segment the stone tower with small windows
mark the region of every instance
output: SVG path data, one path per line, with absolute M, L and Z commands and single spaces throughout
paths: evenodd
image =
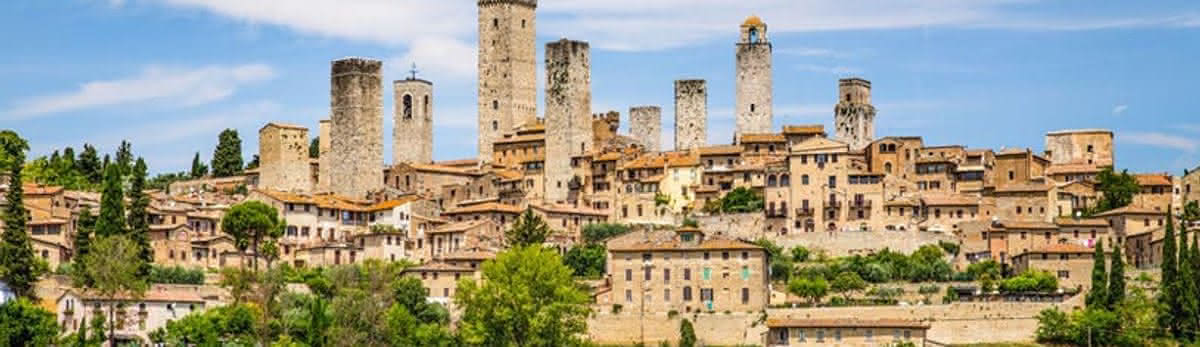
M 564 201 L 568 199 L 574 173 L 571 163 L 572 158 L 588 153 L 593 145 L 590 80 L 590 52 L 589 43 L 564 39 L 558 41 L 547 43 L 545 50 L 546 83 L 545 87 L 546 117 L 545 199 L 549 201 Z
M 307 192 L 312 189 L 311 170 L 310 170 L 308 129 L 301 126 L 271 122 L 259 129 L 259 138 L 260 178 L 259 187 L 271 190 L 290 192 Z
M 772 98 L 772 46 L 767 37 L 767 25 L 756 16 L 750 16 L 740 27 L 740 39 L 736 46 L 736 96 L 735 109 L 736 127 L 734 137 L 735 142 L 739 142 L 742 134 L 771 132 L 773 119 Z
M 480 164 L 492 162 L 493 144 L 515 127 L 536 119 L 536 63 L 535 20 L 536 0 L 478 0 L 479 43 L 478 48 L 478 157 Z
M 876 111 L 871 102 L 871 82 L 861 78 L 847 78 L 839 80 L 839 100 L 834 109 L 835 117 L 836 134 L 837 138 L 850 144 L 851 149 L 862 149 L 874 140 L 874 123 Z
M 705 146 L 707 138 L 707 94 L 706 81 L 701 79 L 692 79 L 688 80 L 675 80 L 675 150 L 680 151 L 693 149 Z
M 649 152 L 656 152 L 661 151 L 661 108 L 657 106 L 639 106 L 637 107 L 632 107 L 629 112 L 630 116 L 630 132 L 632 137 Z
M 367 193 L 383 188 L 383 100 L 382 61 L 363 58 L 347 58 L 332 61 L 331 78 L 331 108 L 330 151 L 321 156 L 328 159 L 321 162 L 322 166 L 328 165 L 328 186 L 334 194 L 363 199 Z
M 415 72 L 411 76 L 403 80 L 397 80 L 393 82 L 394 90 L 393 164 L 404 163 L 432 163 L 433 111 L 433 86 L 431 82 L 416 78 Z

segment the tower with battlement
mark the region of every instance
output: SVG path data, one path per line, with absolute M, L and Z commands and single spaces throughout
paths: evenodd
M 414 70 L 413 75 L 403 80 L 393 81 L 394 98 L 393 164 L 406 163 L 419 163 L 426 164 L 432 162 L 433 118 L 433 86 L 431 82 L 416 78 Z
M 693 149 L 705 146 L 707 138 L 707 92 L 706 81 L 701 79 L 675 80 L 675 150 L 679 151 Z
M 633 138 L 649 152 L 656 152 L 661 151 L 661 133 L 662 129 L 661 108 L 657 106 L 639 106 L 630 108 L 630 133 Z
M 296 192 L 309 192 L 312 188 L 309 155 L 309 146 L 308 129 L 301 126 L 271 122 L 259 129 L 259 157 L 260 161 L 259 174 L 259 187 L 277 191 Z
M 535 13 L 537 0 L 478 0 L 478 23 L 479 27 L 478 62 L 478 158 L 480 163 L 492 162 L 493 144 L 514 128 L 535 119 L 537 114 Z
M 546 83 L 545 111 L 546 128 L 545 197 L 548 201 L 566 201 L 570 190 L 570 181 L 575 176 L 571 164 L 572 157 L 578 156 L 588 153 L 594 144 L 591 108 L 590 73 L 590 48 L 586 42 L 563 39 L 558 41 L 547 43 L 545 51 Z
M 862 149 L 874 140 L 874 123 L 876 111 L 871 102 L 871 83 L 865 79 L 854 77 L 839 80 L 839 101 L 835 106 L 834 113 L 836 132 L 836 138 L 849 143 L 852 149 Z
M 368 192 L 383 188 L 383 138 L 382 61 L 363 58 L 347 58 L 332 61 L 331 78 L 331 104 L 330 149 L 327 159 L 322 164 L 328 163 L 329 190 L 336 194 L 363 199 Z M 326 153 L 322 153 L 322 158 L 326 158 Z
M 735 111 L 736 127 L 734 135 L 735 142 L 740 142 L 741 134 L 771 132 L 773 119 L 772 98 L 773 91 L 772 82 L 772 47 L 767 35 L 767 25 L 756 16 L 751 16 L 744 21 L 740 28 L 740 38 L 736 46 L 736 94 Z

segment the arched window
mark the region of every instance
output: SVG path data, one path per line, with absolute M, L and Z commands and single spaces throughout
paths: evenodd
M 494 130 L 498 130 L 498 122 L 494 120 L 492 122 L 492 129 Z
M 802 175 L 802 185 L 808 185 L 809 183 L 809 177 L 806 173 L 805 175 Z
M 499 19 L 495 18 L 493 20 L 493 27 L 498 27 L 498 20 Z
M 777 177 L 774 175 L 770 175 L 769 174 L 767 183 L 768 187 L 773 187 L 777 186 Z
M 786 174 L 784 174 L 780 176 L 780 185 L 785 187 L 790 185 L 790 175 Z
M 403 114 L 403 118 L 407 120 L 412 118 L 412 96 L 408 94 L 405 94 L 402 99 Z
M 431 117 L 430 112 L 430 96 L 426 94 L 423 98 L 424 107 L 423 108 L 423 115 L 427 118 Z
M 494 110 L 498 110 L 499 104 L 498 105 L 498 100 L 493 100 L 492 106 Z
M 755 104 L 750 104 L 750 112 L 755 112 Z
M 888 163 L 885 163 L 884 168 L 885 172 L 889 174 L 892 173 L 892 165 L 889 161 Z
M 752 43 L 756 43 L 759 41 L 758 32 L 757 28 L 751 28 L 749 31 L 749 42 Z

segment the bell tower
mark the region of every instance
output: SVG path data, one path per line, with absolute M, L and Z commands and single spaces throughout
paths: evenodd
M 835 107 L 835 115 L 836 137 L 850 144 L 851 149 L 862 149 L 874 140 L 874 121 L 876 110 L 871 103 L 871 82 L 861 78 L 854 77 L 839 80 L 839 100 Z
M 741 134 L 771 132 L 773 119 L 772 108 L 772 46 L 767 36 L 767 26 L 758 16 L 749 16 L 740 27 L 740 39 L 736 46 L 736 99 L 735 108 L 736 128 L 734 136 L 735 141 L 740 142 Z

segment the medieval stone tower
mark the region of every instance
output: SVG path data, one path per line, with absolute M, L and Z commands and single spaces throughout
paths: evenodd
M 323 119 L 319 121 L 318 132 L 318 151 L 319 155 L 318 162 L 318 179 L 316 189 L 317 192 L 327 192 L 331 191 L 329 183 L 332 179 L 332 175 L 331 150 L 332 124 L 331 119 Z
M 420 163 L 424 164 L 432 162 L 433 116 L 432 94 L 433 86 L 431 82 L 416 78 L 415 74 L 403 80 L 394 81 L 394 102 L 393 163 Z
M 706 132 L 707 122 L 707 96 L 706 81 L 699 79 L 692 79 L 675 81 L 675 151 L 688 150 L 705 146 L 707 138 Z
M 740 142 L 741 134 L 754 133 L 767 133 L 771 131 L 773 118 L 772 101 L 772 46 L 767 37 L 767 25 L 756 16 L 750 16 L 741 26 L 740 40 L 736 45 L 736 97 L 735 108 L 736 127 L 734 135 L 735 142 Z
M 383 177 L 383 138 L 382 61 L 360 58 L 346 58 L 332 62 L 331 85 L 331 136 L 329 159 L 330 173 L 329 188 L 336 194 L 363 199 L 368 192 L 382 187 Z
M 857 78 L 848 78 L 839 80 L 839 101 L 835 106 L 835 114 L 836 138 L 849 143 L 852 149 L 861 149 L 868 145 L 874 138 L 874 123 L 876 111 L 871 102 L 871 83 L 865 79 Z
M 649 152 L 656 152 L 661 151 L 661 108 L 657 106 L 640 106 L 630 108 L 630 130 L 631 136 Z
M 571 162 L 572 157 L 587 154 L 593 145 L 592 128 L 590 77 L 590 58 L 589 45 L 585 42 L 562 39 L 546 44 L 545 55 L 546 78 L 546 130 L 545 198 L 549 201 L 560 201 L 567 200 L 573 173 Z
M 478 0 L 479 17 L 478 72 L 478 153 L 480 163 L 491 162 L 494 142 L 503 138 L 504 133 L 513 131 L 514 127 L 536 118 L 536 63 L 535 20 L 536 0 Z
M 312 189 L 311 182 L 310 162 L 308 157 L 310 141 L 308 137 L 308 129 L 300 126 L 276 123 L 269 123 L 259 130 L 260 187 L 278 191 L 286 191 L 307 192 Z

